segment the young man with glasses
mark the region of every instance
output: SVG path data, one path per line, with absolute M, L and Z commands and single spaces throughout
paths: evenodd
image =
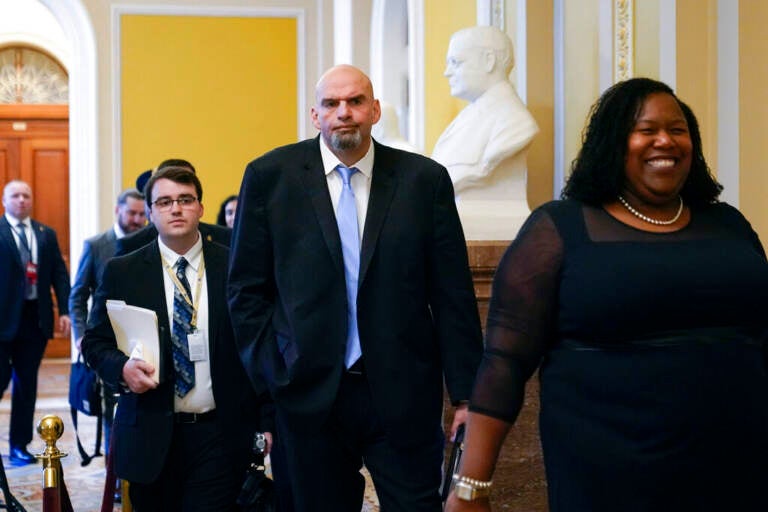
M 228 249 L 201 237 L 198 227 L 203 214 L 202 187 L 196 175 L 184 167 L 167 167 L 153 174 L 146 186 L 150 217 L 158 232 L 158 239 L 136 251 L 109 261 L 96 296 L 92 322 L 84 337 L 82 348 L 87 361 L 105 381 L 122 388 L 114 421 L 113 450 L 115 474 L 131 482 L 130 497 L 137 511 L 232 511 L 245 474 L 252 436 L 258 425 L 259 400 L 240 363 L 235 347 L 225 294 Z M 118 350 L 104 302 L 109 299 L 124 300 L 127 304 L 154 310 L 157 314 L 161 351 L 159 368 Z M 152 378 L 159 371 L 159 385 Z
M 157 235 L 157 230 L 151 221 L 145 226 L 137 231 L 125 237 L 118 240 L 115 255 L 119 256 L 127 254 L 146 245 L 156 239 Z M 226 227 L 200 222 L 198 228 L 203 238 L 209 241 L 213 241 L 229 247 L 231 239 L 231 229 Z M 159 164 L 156 172 L 168 167 L 182 167 L 196 174 L 195 168 L 189 161 L 182 159 L 167 159 Z M 146 184 L 149 178 L 147 178 L 142 187 L 137 179 L 137 188 L 146 194 Z

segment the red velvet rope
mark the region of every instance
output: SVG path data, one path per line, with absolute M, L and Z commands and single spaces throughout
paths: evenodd
M 55 487 L 43 488 L 43 512 L 62 512 L 61 507 L 60 496 L 59 489 Z
M 43 488 L 43 512 L 74 512 L 73 509 L 63 476 L 63 469 L 60 468 L 60 487 Z

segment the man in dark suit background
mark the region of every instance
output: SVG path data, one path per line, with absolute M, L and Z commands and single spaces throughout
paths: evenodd
M 114 256 L 117 240 L 144 227 L 146 223 L 146 215 L 144 195 L 134 188 L 125 189 L 118 197 L 115 209 L 115 224 L 109 229 L 95 236 L 85 240 L 74 283 L 69 298 L 69 308 L 72 319 L 72 326 L 77 346 L 79 350 L 85 331 L 88 314 L 88 300 L 95 292 L 101 280 L 107 261 Z M 114 408 L 116 401 L 114 397 L 114 388 L 102 387 L 104 398 L 103 420 L 105 453 L 109 454 L 109 445 Z
M 53 334 L 53 306 L 50 287 L 55 291 L 59 313 L 58 328 L 66 335 L 70 330 L 67 302 L 70 289 L 68 272 L 62 257 L 54 230 L 31 219 L 33 200 L 31 187 L 23 181 L 13 180 L 4 186 L 2 201 L 6 213 L 0 219 L 0 320 L 0 397 L 13 377 L 12 407 L 9 438 L 10 444 L 10 461 L 15 464 L 27 464 L 37 461 L 25 448 L 32 439 L 38 369 L 48 340 Z
M 198 229 L 199 220 L 203 214 L 202 188 L 197 177 L 186 168 L 168 167 L 155 173 L 147 184 L 150 217 L 159 234 L 156 240 L 128 255 L 111 259 L 107 264 L 82 346 L 87 361 L 107 383 L 122 388 L 113 426 L 113 458 L 116 476 L 130 481 L 130 496 L 137 512 L 158 511 L 231 511 L 244 478 L 260 403 L 238 358 L 226 302 L 225 280 L 228 256 L 228 248 L 202 238 Z M 127 304 L 154 310 L 157 314 L 161 353 L 158 368 L 140 359 L 130 357 L 118 349 L 105 304 L 107 299 L 124 300 Z M 159 385 L 151 377 L 159 371 Z
M 116 256 L 124 255 L 144 246 L 157 238 L 157 230 L 151 222 L 141 229 L 129 235 L 118 240 L 115 253 Z M 231 239 L 231 229 L 224 227 L 200 222 L 198 227 L 200 232 L 204 239 L 218 243 L 229 247 Z M 167 167 L 183 167 L 189 169 L 192 173 L 196 173 L 196 169 L 189 161 L 182 159 L 167 159 L 159 164 L 156 172 Z M 145 172 L 137 180 L 137 189 L 145 194 L 147 191 L 140 187 L 140 180 L 146 184 L 144 180 Z
M 72 318 L 72 326 L 77 346 L 79 346 L 85 331 L 88 313 L 88 300 L 95 291 L 101 280 L 107 261 L 114 256 L 117 240 L 137 231 L 146 225 L 146 216 L 145 203 L 143 194 L 133 187 L 125 190 L 118 196 L 115 208 L 115 224 L 109 229 L 95 236 L 85 240 L 75 280 L 69 298 L 69 308 Z
M 230 268 L 229 301 L 240 355 L 251 375 L 264 374 L 277 408 L 278 442 L 285 449 L 297 511 L 359 512 L 363 494 L 362 463 L 370 471 L 383 511 L 439 512 L 443 436 L 441 423 L 443 379 L 456 409 L 452 431 L 466 418 L 466 405 L 482 350 L 481 330 L 462 230 L 457 214 L 451 182 L 445 168 L 427 158 L 373 142 L 369 133 L 381 114 L 368 77 L 352 66 L 335 66 L 318 81 L 312 117 L 321 137 L 274 150 L 248 164 L 240 193 Z

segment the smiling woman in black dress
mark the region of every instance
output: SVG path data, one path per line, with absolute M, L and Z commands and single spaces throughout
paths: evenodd
M 562 200 L 551 202 L 534 211 L 503 257 L 495 277 L 487 325 L 487 346 L 471 401 L 465 455 L 458 479 L 465 499 L 474 492 L 481 497 L 468 501 L 452 494 L 447 511 L 490 511 L 487 493 L 500 447 L 521 406 L 525 382 L 539 367 L 541 384 L 540 428 L 547 476 L 550 511 L 768 511 L 768 383 L 764 345 L 768 322 L 768 263 L 757 236 L 737 209 L 716 200 L 722 188 L 712 177 L 702 154 L 700 134 L 694 114 L 665 84 L 649 79 L 633 79 L 612 86 L 596 103 Z

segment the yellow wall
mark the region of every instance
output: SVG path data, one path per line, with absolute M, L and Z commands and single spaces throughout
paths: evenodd
M 705 158 L 716 173 L 715 166 L 717 159 L 717 0 L 677 0 L 677 35 L 676 39 L 677 51 L 677 83 L 676 94 L 692 108 L 699 122 Z
M 426 0 L 424 4 L 425 64 L 425 154 L 430 155 L 434 145 L 442 132 L 464 106 L 467 102 L 451 97 L 447 79 L 443 75 L 445 68 L 445 57 L 451 35 L 458 30 L 476 25 L 476 3 L 468 0 Z
M 294 18 L 255 18 L 125 15 L 121 17 L 121 101 L 123 186 L 132 186 L 137 175 L 167 158 L 183 158 L 193 162 L 204 186 L 205 221 L 214 222 L 221 202 L 227 196 L 238 191 L 245 164 L 255 157 L 277 146 L 293 142 L 297 140 L 297 26 Z
M 739 1 L 739 126 L 740 148 L 739 162 L 740 172 L 740 209 L 752 224 L 759 235 L 763 244 L 768 247 L 768 174 L 765 163 L 766 155 L 765 147 L 768 134 L 768 91 L 765 86 L 768 81 L 768 63 L 765 56 L 768 49 L 765 34 L 768 17 L 768 3 L 759 0 Z
M 592 0 L 570 0 L 565 3 L 565 102 L 565 152 L 566 178 L 570 172 L 571 163 L 576 157 L 581 147 L 581 136 L 589 110 L 600 94 L 598 70 L 599 70 L 599 2 Z
M 552 72 L 554 58 L 553 25 L 553 2 L 528 2 L 527 7 L 527 44 L 528 48 L 527 91 L 527 106 L 539 125 L 540 132 L 534 139 L 529 149 L 527 161 L 528 167 L 527 197 L 529 206 L 534 208 L 554 198 L 553 197 L 554 148 L 554 84 Z

